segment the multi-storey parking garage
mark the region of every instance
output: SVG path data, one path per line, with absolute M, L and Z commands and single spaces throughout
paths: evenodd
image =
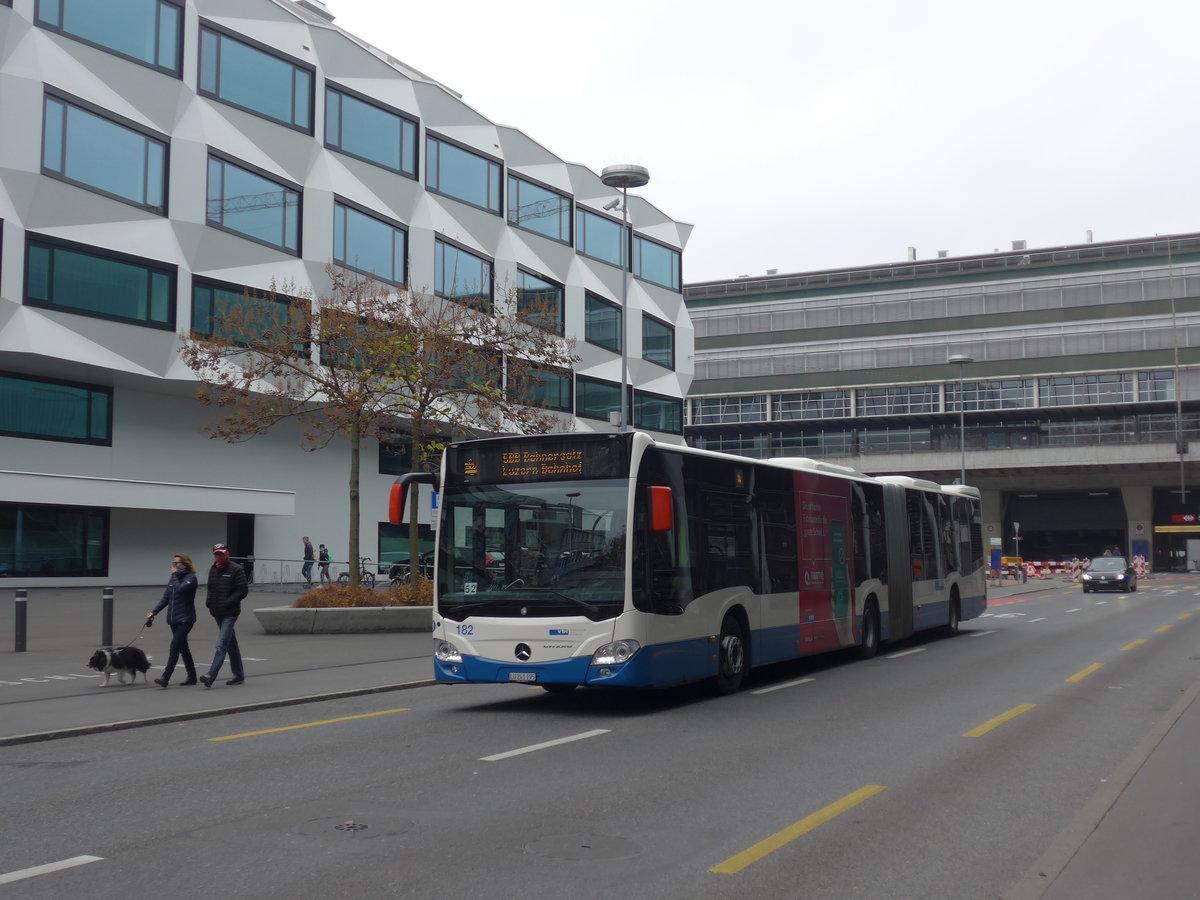
M 1044 560 L 1096 555 L 1108 548 L 1146 556 L 1157 569 L 1200 568 L 1200 468 L 1192 461 L 1200 432 L 1200 233 L 1149 238 L 975 256 L 691 284 L 684 291 L 697 339 L 696 377 L 688 401 L 686 437 L 694 445 L 757 457 L 806 456 L 834 460 L 872 474 L 914 474 L 947 484 L 961 477 L 983 489 L 987 538 L 1007 555 L 1019 555 Z

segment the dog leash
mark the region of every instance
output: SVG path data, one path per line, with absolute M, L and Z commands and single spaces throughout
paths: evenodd
M 120 645 L 120 647 L 131 647 L 147 628 L 152 625 L 153 619 L 147 618 L 143 623 L 142 627 L 131 641 L 126 644 Z M 118 649 L 118 646 L 115 645 L 108 648 L 111 651 Z

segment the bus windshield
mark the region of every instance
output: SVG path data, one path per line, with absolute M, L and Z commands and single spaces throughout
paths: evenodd
M 447 486 L 442 496 L 439 528 L 438 612 L 458 622 L 472 615 L 508 617 L 583 616 L 595 621 L 615 618 L 625 608 L 624 567 L 627 518 L 628 479 L 590 480 Z

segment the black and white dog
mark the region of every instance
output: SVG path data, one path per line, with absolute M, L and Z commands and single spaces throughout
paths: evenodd
M 110 651 L 96 650 L 87 664 L 89 668 L 104 674 L 104 683 L 100 686 L 108 686 L 111 675 L 116 672 L 119 683 L 124 684 L 126 673 L 130 676 L 130 684 L 135 683 L 137 673 L 142 673 L 144 682 L 148 683 L 147 673 L 150 667 L 150 662 L 144 651 L 136 647 L 119 647 Z

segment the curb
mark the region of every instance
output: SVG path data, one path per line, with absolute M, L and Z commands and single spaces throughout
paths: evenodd
M 234 706 L 180 713 L 143 719 L 136 719 L 43 732 L 37 732 L 0 738 L 0 747 L 36 743 L 65 738 L 215 717 L 231 714 L 335 700 L 386 692 L 429 686 L 437 684 L 435 679 L 424 679 L 416 681 L 347 690 L 333 693 L 265 701 Z

